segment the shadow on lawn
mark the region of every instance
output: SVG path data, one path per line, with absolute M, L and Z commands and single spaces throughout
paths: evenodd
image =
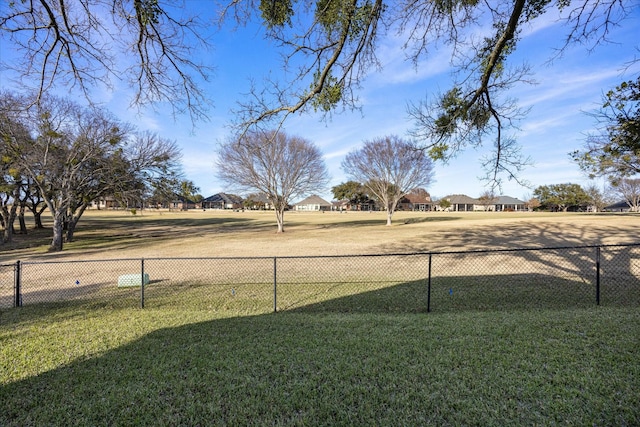
M 308 222 L 308 224 L 318 225 L 316 227 L 327 229 L 354 228 L 376 226 L 383 226 L 386 222 L 386 216 L 382 217 L 381 212 L 372 213 L 373 218 L 369 219 L 363 219 L 360 216 L 358 219 L 335 222 L 320 223 L 314 222 Z M 430 223 L 454 221 L 460 220 L 461 217 L 448 216 L 436 217 L 425 217 L 408 218 L 401 222 L 398 220 L 393 221 L 393 225 L 397 226 L 420 223 Z M 296 217 L 296 225 L 303 224 L 304 222 L 300 220 L 300 217 Z
M 288 303 L 279 299 L 280 310 L 305 313 L 426 313 L 428 306 L 433 313 L 457 313 L 467 311 L 497 311 L 563 309 L 593 307 L 597 306 L 595 282 L 565 279 L 560 277 L 535 274 L 520 274 L 520 275 L 472 277 L 437 277 L 432 279 L 430 294 L 427 280 L 419 280 L 377 290 L 312 302 L 321 298 L 328 291 L 323 287 L 318 289 L 316 293 L 311 292 L 304 297 Z M 612 306 L 640 306 L 640 279 L 632 279 L 624 283 L 616 283 L 611 287 L 601 289 L 601 305 Z M 341 285 L 331 285 L 333 289 Z
M 75 259 L 78 255 L 73 251 L 81 250 L 85 255 L 99 253 L 116 248 L 121 251 L 146 247 L 161 242 L 192 237 L 199 237 L 211 233 L 219 234 L 264 231 L 273 230 L 274 222 L 238 216 L 238 217 L 175 218 L 168 214 L 166 218 L 147 218 L 143 217 L 129 218 L 82 218 L 78 225 L 73 242 L 65 243 L 64 248 L 73 252 L 61 252 L 45 254 L 48 258 L 63 259 Z M 26 254 L 31 254 L 34 247 L 41 246 L 44 253 L 51 240 L 52 232 L 50 227 L 42 230 L 38 230 L 25 235 L 16 235 L 13 243 L 10 247 L 0 246 L 0 250 L 6 248 L 6 252 L 0 253 L 0 262 L 9 261 L 14 261 Z
M 554 316 L 554 322 L 538 317 L 539 310 L 523 313 L 517 318 L 492 314 L 456 317 L 408 315 L 423 310 L 415 297 L 425 286 L 419 281 L 317 303 L 280 313 L 218 319 L 155 330 L 131 342 L 19 381 L 0 385 L 0 425 L 243 425 L 354 424 L 405 425 L 432 424 L 545 424 L 569 409 L 556 407 L 550 412 L 535 410 L 541 402 L 565 400 L 577 406 L 582 420 L 632 424 L 639 411 L 634 405 L 634 394 L 627 391 L 639 386 L 638 379 L 618 383 L 619 393 L 600 392 L 600 387 L 611 382 L 611 372 L 592 371 L 588 382 L 574 385 L 582 390 L 577 394 L 565 384 L 551 393 L 538 382 L 546 379 L 544 370 L 530 378 L 524 375 L 533 352 L 545 363 L 552 364 L 554 380 L 576 382 L 575 373 L 588 366 L 596 351 L 605 349 L 609 358 L 623 357 L 634 346 L 613 336 L 600 346 L 589 350 L 587 359 L 555 352 L 562 341 L 571 340 L 579 351 L 594 313 L 586 311 Z M 123 311 L 123 317 L 139 322 L 157 312 L 152 311 Z M 21 362 L 8 357 L 6 367 L 18 370 Z M 468 278 L 451 278 L 438 292 Z M 596 405 L 583 401 L 595 395 L 599 398 Z M 355 316 L 331 315 L 346 312 L 363 313 Z

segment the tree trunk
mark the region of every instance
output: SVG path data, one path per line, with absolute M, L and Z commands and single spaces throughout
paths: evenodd
M 47 208 L 46 204 L 41 208 L 40 209 L 36 208 L 32 209 L 33 217 L 34 215 L 35 228 L 38 229 L 43 229 L 44 227 L 42 221 L 42 214 Z
M 277 229 L 277 233 L 283 233 L 284 231 L 284 210 L 282 209 L 276 209 Z
M 392 224 L 392 218 L 393 212 L 389 210 L 387 210 L 387 220 L 386 224 L 387 226 L 391 226 Z
M 66 241 L 69 242 L 73 241 L 75 229 L 78 222 L 88 205 L 84 202 L 71 216 L 70 214 L 67 224 Z
M 53 238 L 48 250 L 50 252 L 62 251 L 63 247 L 63 240 L 64 234 L 63 230 L 64 222 L 64 214 L 60 212 L 56 212 L 54 216 L 53 225 Z
M 4 228 L 3 233 L 2 243 L 11 243 L 13 234 L 13 227 L 9 220 L 10 215 L 9 211 L 6 206 L 3 206 L 1 210 L 2 222 Z
M 18 216 L 20 228 L 20 233 L 23 234 L 27 234 L 27 230 L 25 218 L 25 204 L 21 202 Z
M 14 227 L 14 223 L 16 216 L 17 205 L 14 203 L 10 210 L 5 206 L 2 207 L 2 219 L 4 224 L 3 243 L 11 243 L 15 232 Z

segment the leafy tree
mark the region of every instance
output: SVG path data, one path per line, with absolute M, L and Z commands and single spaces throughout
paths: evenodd
M 4 94 L 0 94 L 0 220 L 3 230 L 2 243 L 9 243 L 13 240 L 14 228 L 14 222 L 17 215 L 17 210 L 25 196 L 25 172 L 19 163 L 19 156 L 12 148 L 16 146 L 25 147 L 30 145 L 33 141 L 26 125 L 15 117 L 14 112 L 18 110 L 21 106 L 17 99 Z M 22 221 L 20 230 L 24 231 Z
M 579 184 L 566 183 L 568 184 L 556 184 L 540 186 L 535 189 L 533 194 L 539 201 L 542 206 L 553 211 L 561 210 L 565 212 L 572 206 L 585 206 L 590 202 L 590 198 Z
M 364 182 L 371 195 L 377 198 L 385 208 L 387 215 L 387 226 L 391 225 L 392 217 L 398 202 L 414 188 L 426 186 L 432 182 L 433 174 L 433 163 L 425 152 L 414 148 L 412 144 L 396 136 L 387 136 L 364 142 L 362 148 L 349 152 L 341 164 L 345 173 L 356 181 Z
M 448 200 L 443 198 L 444 199 L 440 199 L 437 204 L 443 210 L 445 210 L 451 207 L 452 203 Z
M 348 200 L 352 205 L 359 206 L 367 202 L 371 199 L 367 193 L 367 188 L 359 182 L 355 181 L 348 181 L 332 187 L 332 192 L 336 200 Z
M 100 184 L 104 169 L 110 167 L 109 158 L 117 154 L 117 147 L 126 136 L 126 132 L 117 121 L 105 111 L 84 109 L 73 102 L 60 98 L 46 97 L 41 103 L 34 106 L 31 117 L 37 135 L 33 146 L 20 152 L 20 163 L 45 197 L 45 201 L 53 218 L 53 238 L 49 250 L 54 251 L 62 251 L 64 238 L 63 231 L 67 226 L 67 237 L 72 237 L 77 223 L 94 191 Z
M 450 88 L 421 102 L 410 104 L 408 113 L 415 123 L 412 135 L 433 159 L 448 161 L 466 147 L 481 145 L 486 139 L 493 138 L 494 152 L 482 161 L 487 170 L 486 178 L 495 185 L 500 185 L 502 175 L 516 179 L 519 170 L 530 162 L 508 131 L 525 113 L 508 94 L 516 84 L 530 81 L 531 71 L 527 65 L 512 64 L 511 60 L 518 47 L 522 29 L 537 22 L 545 13 L 554 9 L 563 11 L 568 28 L 566 39 L 559 44 L 560 51 L 571 43 L 591 42 L 595 45 L 605 40 L 611 26 L 619 24 L 633 8 L 620 1 L 590 2 L 535 0 L 502 0 L 495 2 L 402 0 L 385 4 L 382 0 L 312 1 L 260 0 L 260 13 L 268 34 L 282 50 L 283 68 L 288 72 L 286 81 L 267 80 L 264 87 L 255 87 L 237 111 L 239 133 L 260 126 L 280 126 L 289 116 L 308 111 L 320 111 L 327 115 L 342 108 L 358 108 L 357 90 L 371 71 L 380 68 L 380 41 L 386 29 L 398 38 L 409 59 L 417 65 L 426 56 L 444 45 L 452 51 L 453 81 Z M 252 2 L 229 2 L 224 16 L 234 16 L 244 23 L 254 16 Z
M 3 229 L 2 243 L 12 243 L 14 232 L 14 222 L 16 217 L 19 204 L 21 185 L 21 176 L 13 173 L 9 170 L 5 170 L 0 177 L 0 219 Z
M 600 111 L 594 114 L 601 126 L 599 132 L 589 135 L 584 150 L 572 153 L 573 158 L 585 172 L 589 173 L 590 177 L 607 176 L 613 184 L 621 178 L 633 176 L 640 173 L 640 76 L 635 80 L 624 82 L 604 96 L 603 105 Z
M 148 182 L 155 176 L 170 175 L 180 155 L 175 143 L 166 142 L 150 134 L 133 134 L 131 126 L 115 119 L 108 111 L 94 108 L 84 108 L 66 99 L 46 96 L 37 103 L 26 97 L 16 97 L 6 94 L 0 98 L 4 111 L 11 113 L 12 120 L 22 125 L 34 139 L 30 140 L 17 128 L 9 129 L 7 148 L 13 157 L 13 161 L 38 189 L 53 218 L 53 235 L 50 251 L 62 250 L 64 240 L 71 241 L 77 224 L 90 202 L 104 195 L 116 195 L 136 187 L 141 182 Z M 13 104 L 22 105 L 22 108 L 11 108 Z
M 188 180 L 182 180 L 180 183 L 180 192 L 179 194 L 187 200 L 193 201 L 195 202 L 197 198 L 200 188 L 195 185 L 192 181 Z
M 41 217 L 43 212 L 48 208 L 41 193 L 39 188 L 34 184 L 33 179 L 29 177 L 25 177 L 26 182 L 23 188 L 25 195 L 24 199 L 26 206 L 31 212 L 34 218 L 35 228 L 40 229 L 44 228 Z
M 238 188 L 242 191 L 252 191 L 265 194 L 276 213 L 277 229 L 279 233 L 284 232 L 284 213 L 291 200 L 322 189 L 328 183 L 328 173 L 321 153 L 315 145 L 306 139 L 287 135 L 283 132 L 269 131 L 260 131 L 247 134 L 238 140 L 230 139 L 219 148 L 217 166 L 218 178 Z

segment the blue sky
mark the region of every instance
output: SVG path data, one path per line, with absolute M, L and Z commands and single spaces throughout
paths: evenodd
M 600 46 L 591 53 L 585 45 L 571 46 L 561 57 L 549 64 L 555 48 L 560 47 L 566 30 L 552 15 L 544 16 L 532 27 L 527 28 L 512 61 L 515 65 L 524 60 L 533 68 L 535 85 L 517 85 L 509 95 L 531 110 L 513 133 L 522 146 L 523 155 L 530 156 L 534 164 L 522 172 L 520 178 L 533 184 L 531 189 L 511 181 L 504 181 L 502 194 L 520 198 L 528 197 L 538 185 L 572 182 L 587 186 L 590 182 L 570 159 L 569 153 L 582 147 L 586 134 L 595 127 L 594 119 L 584 113 L 596 109 L 601 103 L 602 94 L 622 81 L 636 76 L 640 71 L 640 63 L 624 71 L 623 64 L 640 57 L 639 44 L 640 13 L 637 7 L 633 15 L 620 27 L 614 29 L 609 38 L 617 42 Z M 231 32 L 226 30 L 212 34 L 213 51 L 202 53 L 204 61 L 216 67 L 210 82 L 202 84 L 213 103 L 208 122 L 197 123 L 195 130 L 188 116 L 172 117 L 170 109 L 162 105 L 140 111 L 129 108 L 130 92 L 124 83 L 118 81 L 113 92 L 96 89 L 96 97 L 103 100 L 108 108 L 122 119 L 136 124 L 140 129 L 153 131 L 164 137 L 176 140 L 182 149 L 184 174 L 198 186 L 205 197 L 221 191 L 229 191 L 215 176 L 216 147 L 229 133 L 228 125 L 232 116 L 230 111 L 249 89 L 251 78 L 257 84 L 270 73 L 278 75 L 278 54 L 264 38 L 261 29 L 255 25 Z M 382 72 L 370 72 L 358 94 L 362 107 L 361 111 L 336 113 L 328 123 L 313 115 L 295 116 L 284 125 L 287 133 L 301 136 L 315 143 L 324 154 L 331 178 L 329 187 L 318 194 L 331 200 L 330 187 L 347 180 L 340 166 L 343 157 L 366 140 L 390 134 L 405 136 L 412 126 L 406 111 L 408 102 L 418 102 L 427 96 L 447 89 L 450 82 L 449 57 L 446 51 L 434 51 L 415 68 L 399 48 L 401 40 L 395 37 L 387 37 L 381 46 L 379 57 L 383 64 Z M 447 164 L 436 163 L 435 182 L 427 188 L 434 197 L 442 197 L 451 194 L 466 194 L 475 198 L 487 189 L 479 179 L 484 174 L 479 161 L 493 146 L 489 139 L 481 149 L 470 148 Z M 5 69 L 0 76 L 0 83 L 5 87 L 9 75 Z M 3 56 L 11 54 L 3 49 Z

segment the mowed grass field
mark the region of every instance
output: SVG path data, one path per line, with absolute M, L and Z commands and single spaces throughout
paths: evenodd
M 199 307 L 101 308 L 81 303 L 48 307 L 35 305 L 0 311 L 0 426 L 51 425 L 557 425 L 640 425 L 640 308 L 588 307 L 584 308 L 416 313 L 366 310 L 372 299 L 356 293 L 350 297 L 358 312 L 324 311 L 305 306 L 277 313 L 244 314 Z M 335 255 L 628 243 L 638 242 L 639 215 L 512 213 L 397 213 L 392 227 L 384 227 L 384 213 L 287 213 L 285 234 L 275 234 L 275 219 L 272 212 L 144 212 L 135 216 L 122 212 L 90 212 L 81 222 L 74 241 L 60 254 L 46 254 L 47 235 L 18 236 L 11 249 L 3 246 L 0 263 L 22 260 L 61 260 L 154 257 Z

